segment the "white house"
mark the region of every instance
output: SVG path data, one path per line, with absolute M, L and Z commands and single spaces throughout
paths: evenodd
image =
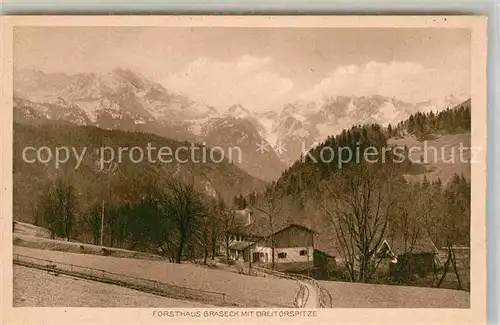
M 276 269 L 304 269 L 312 266 L 314 261 L 314 231 L 304 226 L 290 222 L 277 220 L 271 225 L 265 215 L 256 215 L 249 209 L 235 211 L 235 225 L 229 235 L 229 257 L 233 260 L 258 264 L 268 264 L 272 263 L 273 240 L 274 242 L 274 261 Z M 225 244 L 221 242 L 219 252 L 225 256 Z

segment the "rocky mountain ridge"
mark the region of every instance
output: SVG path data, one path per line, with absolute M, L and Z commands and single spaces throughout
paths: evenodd
M 242 150 L 241 161 L 234 162 L 254 176 L 269 181 L 277 178 L 283 170 L 297 159 L 304 150 L 334 134 L 357 124 L 376 123 L 383 125 L 395 124 L 418 111 L 439 111 L 458 104 L 461 100 L 452 95 L 440 100 L 417 103 L 408 103 L 397 99 L 375 95 L 367 97 L 337 96 L 314 101 L 298 101 L 264 112 L 256 112 L 239 104 L 226 108 L 217 108 L 194 101 L 185 96 L 173 93 L 158 83 L 150 80 L 130 70 L 115 69 L 107 73 L 95 73 L 68 75 L 61 73 L 49 74 L 34 70 L 19 70 L 14 73 L 14 120 L 23 123 L 32 123 L 60 122 L 95 126 L 105 129 L 115 129 L 153 133 L 176 140 L 206 143 L 211 146 L 220 146 L 227 150 L 229 146 L 237 145 Z

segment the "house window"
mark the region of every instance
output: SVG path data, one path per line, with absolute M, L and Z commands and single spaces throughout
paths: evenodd
M 233 236 L 231 236 L 233 235 L 229 236 L 229 240 L 232 241 L 233 241 Z
M 283 252 L 279 252 L 281 253 L 278 253 L 278 258 L 281 258 L 282 259 L 286 258 L 287 254 L 288 253 Z
M 300 256 L 306 256 L 307 254 L 307 250 L 301 250 L 299 253 Z

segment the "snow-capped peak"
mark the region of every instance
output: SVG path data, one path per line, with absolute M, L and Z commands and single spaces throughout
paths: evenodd
M 253 114 L 249 113 L 251 112 L 245 108 L 241 105 L 240 104 L 236 104 L 229 107 L 229 108 L 226 112 L 226 114 L 232 117 L 237 118 L 247 118 L 253 115 Z

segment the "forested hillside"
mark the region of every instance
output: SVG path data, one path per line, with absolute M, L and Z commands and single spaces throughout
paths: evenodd
M 415 135 L 419 138 L 423 138 L 431 134 L 452 134 L 470 131 L 471 125 L 471 99 L 468 100 L 454 107 L 436 113 L 432 111 L 427 113 L 418 112 L 411 115 L 407 120 L 400 122 L 394 129 L 389 123 L 388 132 L 390 136 L 400 136 L 406 134 L 411 134 Z
M 34 209 L 45 187 L 60 177 L 75 186 L 81 204 L 79 208 L 83 211 L 88 207 L 104 200 L 108 202 L 123 201 L 138 197 L 142 186 L 152 179 L 169 179 L 174 176 L 194 183 L 198 190 L 209 195 L 216 193 L 223 197 L 231 198 L 233 193 L 248 193 L 262 189 L 265 183 L 255 178 L 228 161 L 200 163 L 190 162 L 189 151 L 180 151 L 180 160 L 188 162 L 184 163 L 176 162 L 162 163 L 152 154 L 157 163 L 148 162 L 146 154 L 148 143 L 154 148 L 167 147 L 174 151 L 178 147 L 192 145 L 187 142 L 180 142 L 145 133 L 101 129 L 94 127 L 79 127 L 72 125 L 49 124 L 42 126 L 31 126 L 15 123 L 14 128 L 14 160 L 13 164 L 14 174 L 14 220 L 32 222 Z M 123 155 L 122 162 L 118 163 L 117 152 L 114 160 L 108 163 L 104 162 L 101 170 L 99 148 L 109 147 L 113 149 L 139 147 L 143 149 L 145 156 L 142 162 L 132 162 L 126 150 Z M 50 148 L 53 156 L 47 163 L 38 162 L 35 150 L 26 151 L 26 157 L 30 162 L 23 161 L 23 149 L 27 147 L 39 148 L 44 147 Z M 69 147 L 70 154 L 67 162 L 56 165 L 54 156 L 56 147 Z M 87 148 L 80 165 L 72 151 L 80 154 Z M 201 150 L 198 150 L 196 159 L 201 160 Z M 105 158 L 110 159 L 110 152 L 105 152 Z M 65 154 L 62 150 L 59 158 L 63 160 Z M 44 150 L 41 155 L 44 160 L 47 154 Z
M 410 161 L 409 147 L 404 145 L 396 146 L 391 137 L 431 136 L 436 138 L 453 133 L 470 133 L 470 100 L 460 105 L 437 114 L 416 114 L 399 124 L 397 128 L 383 128 L 376 124 L 354 126 L 338 135 L 330 137 L 298 160 L 284 172 L 278 181 L 271 184 L 266 192 L 247 199 L 267 212 L 282 211 L 273 218 L 289 218 L 318 230 L 316 246 L 334 256 L 341 256 L 346 262 L 350 281 L 370 281 L 375 271 L 375 251 L 382 241 L 389 238 L 395 238 L 405 243 L 405 249 L 411 250 L 414 243 L 423 238 L 430 238 L 439 247 L 453 247 L 457 245 L 468 245 L 470 238 L 470 176 L 462 173 L 451 175 L 446 181 L 439 178 L 429 180 L 426 170 L 419 163 Z M 379 154 L 370 156 L 372 162 L 367 162 L 362 153 L 370 147 Z M 407 175 L 422 170 L 420 178 L 412 178 Z M 456 262 L 450 254 L 447 266 Z M 390 148 L 385 154 L 385 160 L 382 159 L 383 148 Z M 275 206 L 283 207 L 280 211 Z
M 410 141 L 397 141 L 414 136 L 421 138 L 426 136 L 434 139 L 440 135 L 447 135 L 459 133 L 465 134 L 470 133 L 471 109 L 470 99 L 455 107 L 440 112 L 418 113 L 412 115 L 406 120 L 401 122 L 394 128 L 389 124 L 386 129 L 376 124 L 354 126 L 347 130 L 343 130 L 340 134 L 328 137 L 325 141 L 310 150 L 309 154 L 302 156 L 289 168 L 284 171 L 277 183 L 287 194 L 297 193 L 307 188 L 315 188 L 317 183 L 339 168 L 339 164 L 347 168 L 351 163 L 356 163 L 364 159 L 363 154 L 368 147 L 377 148 L 379 154 L 377 158 L 382 159 L 382 152 L 381 148 L 391 146 L 399 146 L 403 148 L 397 153 L 409 156 L 408 152 Z M 412 172 L 410 159 L 402 159 L 402 166 L 397 168 L 402 174 Z M 392 161 L 388 155 L 386 155 L 386 161 Z M 464 146 L 469 146 L 471 141 L 467 141 Z M 457 142 L 464 139 L 458 138 Z M 463 175 L 468 179 L 469 175 Z

